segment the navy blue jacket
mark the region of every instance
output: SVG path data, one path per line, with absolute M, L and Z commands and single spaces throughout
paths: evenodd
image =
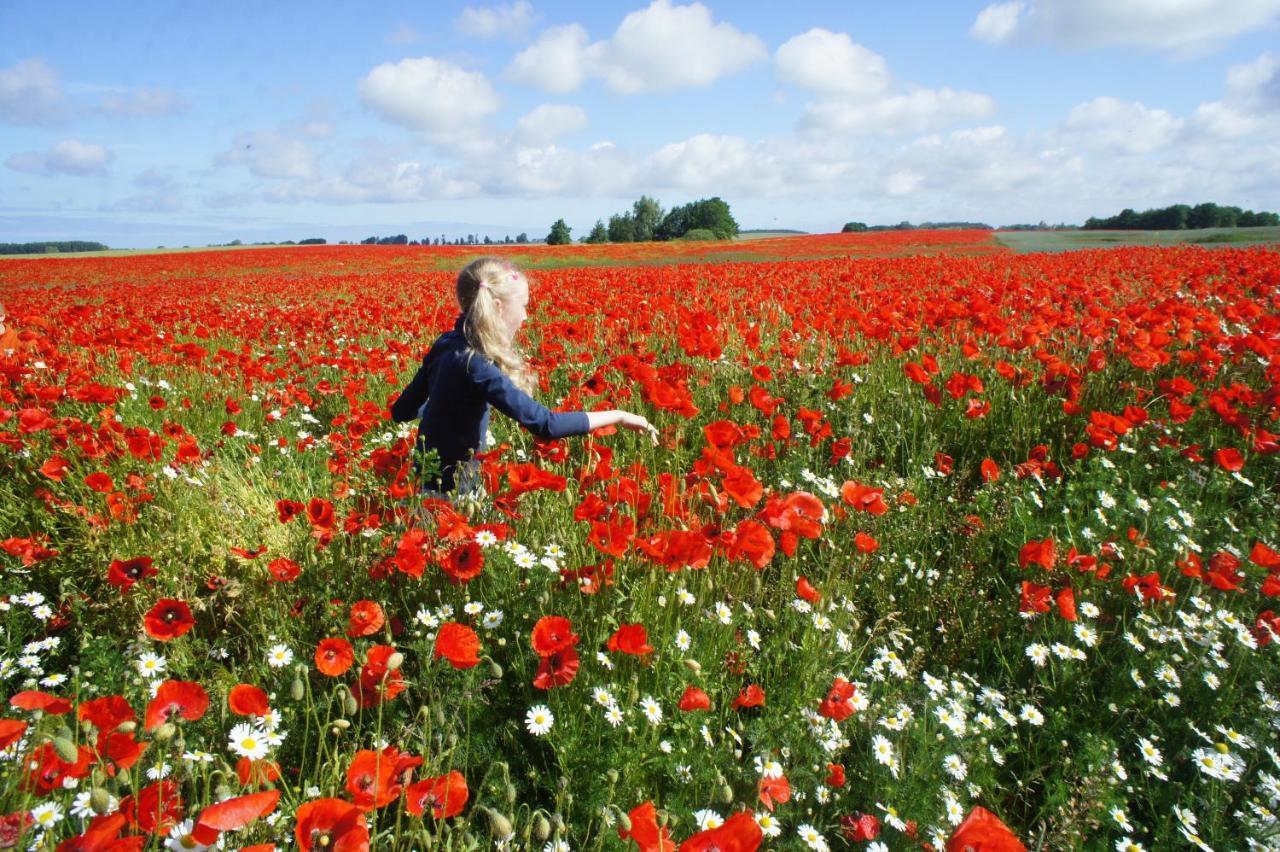
M 589 421 L 586 412 L 553 412 L 521 390 L 487 357 L 470 348 L 463 333 L 464 315 L 459 315 L 453 330 L 442 334 L 433 344 L 416 374 L 391 407 L 392 418 L 398 423 L 420 418 L 417 442 L 421 449 L 434 449 L 438 452 L 442 471 L 438 479 L 424 483 L 425 488 L 446 492 L 455 490 L 454 474 L 459 465 L 485 446 L 490 405 L 512 418 L 539 438 L 552 439 L 589 432 Z

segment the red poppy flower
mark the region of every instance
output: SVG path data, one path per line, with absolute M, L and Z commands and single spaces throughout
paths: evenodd
M 637 845 L 640 852 L 674 852 L 675 845 L 668 828 L 658 826 L 656 809 L 652 801 L 646 801 L 632 809 L 629 813 L 630 829 L 617 828 L 619 838 L 623 840 L 632 839 Z
M 1239 472 L 1244 467 L 1244 459 L 1241 453 L 1236 448 L 1223 448 L 1215 451 L 1214 456 L 1215 462 L 1223 469 L 1229 472 Z
M 374 634 L 381 630 L 385 623 L 385 615 L 382 608 L 377 602 L 370 600 L 361 600 L 351 606 L 347 635 L 354 637 L 366 637 Z
M 874 488 L 862 485 L 853 481 L 846 481 L 841 488 L 841 497 L 846 504 L 858 510 L 877 516 L 884 514 L 889 510 L 883 499 L 883 489 Z
M 240 757 L 237 762 L 235 770 L 237 778 L 242 786 L 249 787 L 257 787 L 270 784 L 280 779 L 281 775 L 279 766 L 275 761 L 267 759 L 254 760 L 247 757 Z
M 153 558 L 144 556 L 123 560 L 113 560 L 109 566 L 107 581 L 121 590 L 122 594 L 128 591 L 135 583 L 157 575 L 157 571 L 153 566 Z
M 985 482 L 992 482 L 998 480 L 1001 472 L 997 463 L 992 459 L 988 457 L 983 460 L 980 466 L 981 476 Z
M 257 686 L 245 684 L 238 684 L 230 690 L 228 697 L 228 706 L 232 713 L 242 716 L 264 716 L 269 710 L 269 701 L 266 692 Z
M 755 684 L 751 684 L 742 689 L 740 693 L 734 700 L 731 708 L 736 709 L 761 706 L 765 705 L 765 694 L 761 687 Z
M 351 794 L 354 803 L 364 811 L 368 811 L 383 807 L 398 798 L 402 789 L 398 779 L 396 761 L 397 753 L 392 754 L 364 749 L 357 752 L 348 768 L 346 779 L 346 788 Z
M 297 808 L 295 835 L 299 849 L 309 852 L 320 849 L 324 852 L 369 852 L 370 842 L 367 823 L 363 812 L 353 804 L 340 799 L 324 798 L 306 802 Z
M 354 662 L 354 650 L 350 642 L 341 638 L 327 638 L 319 641 L 315 654 L 315 666 L 323 674 L 330 677 L 336 677 L 340 676 L 350 669 Z
M 759 502 L 763 494 L 763 486 L 748 468 L 736 466 L 723 478 L 723 491 L 739 506 L 743 508 L 752 508 Z
M 140 790 L 136 797 L 130 796 L 120 801 L 119 810 L 126 814 L 131 825 L 144 832 L 154 835 L 166 834 L 183 819 L 184 805 L 176 782 L 171 779 L 165 779 Z
M 980 806 L 975 806 L 957 828 L 946 844 L 946 852 L 1026 852 L 1026 848 L 1006 825 L 993 814 Z
M 1022 581 L 1019 609 L 1020 613 L 1042 613 L 1050 611 L 1052 591 L 1050 587 L 1028 581 Z
M 815 605 L 820 601 L 821 595 L 805 576 L 800 576 L 796 582 L 796 592 L 797 596 Z
M 292 582 L 301 574 L 301 568 L 298 563 L 286 557 L 279 557 L 270 561 L 267 566 L 271 579 L 277 582 Z
M 1019 564 L 1024 570 L 1033 564 L 1038 565 L 1046 570 L 1051 570 L 1056 562 L 1056 552 L 1055 543 L 1051 536 L 1042 540 L 1030 540 L 1021 547 L 1019 553 Z
M 734 560 L 743 559 L 758 569 L 763 569 L 772 559 L 776 552 L 776 544 L 772 535 L 765 525 L 754 519 L 744 519 L 734 529 L 728 555 Z
M 31 711 L 39 710 L 49 715 L 60 715 L 69 712 L 72 708 L 72 704 L 68 699 L 62 698 L 37 690 L 18 692 L 10 698 L 9 704 L 18 709 Z
M 33 749 L 24 760 L 26 771 L 23 782 L 23 788 L 40 796 L 47 796 L 54 791 L 62 789 L 67 779 L 82 779 L 88 775 L 93 761 L 93 751 L 85 746 L 78 747 L 76 759 L 72 761 L 63 760 L 52 741 L 48 741 Z
M 305 511 L 304 505 L 297 501 L 281 499 L 276 501 L 278 519 L 280 523 L 287 523 L 297 516 Z
M 440 626 L 435 642 L 434 655 L 435 659 L 446 658 L 455 669 L 466 669 L 477 665 L 480 661 L 477 655 L 480 648 L 479 636 L 470 627 L 456 622 L 448 622 Z
M 204 830 L 202 836 L 193 837 L 202 845 L 212 845 L 218 833 L 240 829 L 257 819 L 272 813 L 276 808 L 281 794 L 279 790 L 270 790 L 227 799 L 208 806 L 202 810 L 196 823 L 194 835 Z
M 28 726 L 26 722 L 10 719 L 0 719 L 0 751 L 5 750 L 14 743 L 21 739 Z
M 207 710 L 209 703 L 208 694 L 200 683 L 169 680 L 162 683 L 158 688 L 155 696 L 148 704 L 144 717 L 145 730 L 151 731 L 168 721 L 171 717 L 176 715 L 189 721 L 195 721 L 201 718 Z
M 84 478 L 84 483 L 92 490 L 99 493 L 108 493 L 115 490 L 114 484 L 111 477 L 107 474 L 99 471 L 88 475 Z
M 1280 638 L 1280 616 L 1271 610 L 1265 610 L 1258 614 L 1255 624 L 1253 633 L 1260 647 L 1265 647 L 1277 638 Z
M 544 690 L 569 684 L 576 676 L 579 666 L 579 657 L 575 649 L 571 647 L 540 658 L 539 667 L 532 682 L 536 688 Z
M 873 553 L 879 549 L 879 543 L 874 537 L 864 532 L 859 531 L 854 538 L 855 545 L 858 551 L 864 553 Z
M 856 711 L 853 701 L 856 690 L 853 684 L 843 678 L 837 677 L 824 700 L 820 704 L 818 711 L 820 715 L 830 718 L 837 722 L 841 722 Z
M 1272 572 L 1280 572 L 1280 554 L 1261 541 L 1256 541 L 1250 551 L 1249 558 L 1253 563 Z
M 443 570 L 455 583 L 466 583 L 480 574 L 484 564 L 484 557 L 483 552 L 478 543 L 472 541 L 455 547 L 449 551 L 442 565 Z
M 827 763 L 828 774 L 825 780 L 825 784 L 829 787 L 836 788 L 842 788 L 846 782 L 846 774 L 845 769 L 842 764 Z
M 321 498 L 312 498 L 307 505 L 306 510 L 308 519 L 314 530 L 331 530 L 335 524 L 333 505 L 328 500 Z
M 648 644 L 646 628 L 641 623 L 622 624 L 613 634 L 607 642 L 607 649 L 612 652 L 641 656 L 651 653 L 654 649 Z
M 711 709 L 711 702 L 706 692 L 695 686 L 689 684 L 686 688 L 678 704 L 680 710 L 686 712 Z
M 784 775 L 776 777 L 762 777 L 758 783 L 758 796 L 760 801 L 769 811 L 773 812 L 775 803 L 785 803 L 791 799 L 791 790 L 789 782 Z
M 389 700 L 399 695 L 407 688 L 399 671 L 398 665 L 392 669 L 393 656 L 398 653 L 394 647 L 386 645 L 375 645 L 368 650 L 365 663 L 361 668 L 359 681 L 360 693 L 358 697 L 362 706 L 374 706 L 384 700 Z
M 700 832 L 690 837 L 680 845 L 679 852 L 753 852 L 759 848 L 763 839 L 763 833 L 751 812 L 744 810 L 733 815 L 717 828 Z
M 578 643 L 579 639 L 578 635 L 573 632 L 572 625 L 568 618 L 561 616 L 544 616 L 537 621 L 532 631 L 531 641 L 533 649 L 538 655 L 544 657 L 563 650 L 570 648 Z
M 858 812 L 854 814 L 841 817 L 840 821 L 844 838 L 852 842 L 874 841 L 879 835 L 881 830 L 881 822 L 875 815 Z
M 125 721 L 133 721 L 136 717 L 134 710 L 127 700 L 117 694 L 82 702 L 77 709 L 78 718 L 88 722 L 101 732 L 112 731 Z
M 434 819 L 448 819 L 462 812 L 469 797 L 469 792 L 465 778 L 459 771 L 453 770 L 444 775 L 428 778 L 410 785 L 406 791 L 406 809 L 411 815 L 422 816 L 429 805 Z
M 190 608 L 183 600 L 165 598 L 158 601 L 155 605 L 144 617 L 144 629 L 150 637 L 159 641 L 169 641 L 185 634 L 195 625 Z
M 1069 585 L 1056 592 L 1055 599 L 1059 614 L 1065 620 L 1075 622 L 1078 617 L 1075 602 L 1075 598 L 1073 590 Z

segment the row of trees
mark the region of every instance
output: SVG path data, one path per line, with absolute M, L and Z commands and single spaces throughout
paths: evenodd
M 1221 206 L 1211 202 L 1194 205 L 1178 204 L 1163 208 L 1154 208 L 1139 212 L 1126 208 L 1117 215 L 1106 218 L 1091 217 L 1084 224 L 1084 229 L 1129 230 L 1174 230 L 1191 229 L 1280 226 L 1280 215 L 1273 212 L 1256 212 L 1233 206 Z
M 0 255 L 15 254 L 44 254 L 71 252 L 98 251 L 108 250 L 108 246 L 99 242 L 79 241 L 48 241 L 44 242 L 16 243 L 0 243 Z
M 420 240 L 412 240 L 403 234 L 385 237 L 372 236 L 360 241 L 361 245 L 419 245 L 423 246 L 470 245 L 508 245 L 530 243 L 527 233 L 522 232 L 513 238 L 509 234 L 500 240 L 496 240 L 487 235 L 482 237 L 475 234 L 471 234 L 450 239 L 444 235 L 436 238 L 424 237 Z
M 628 211 L 610 216 L 607 226 L 603 220 L 598 220 L 587 236 L 582 241 L 586 243 L 621 243 L 659 241 L 679 239 L 732 239 L 740 231 L 727 203 L 718 197 L 697 200 L 665 212 L 657 200 L 643 195 Z M 546 241 L 554 245 L 572 243 L 571 229 L 562 218 L 553 224 Z
M 993 230 L 992 226 L 986 223 L 961 221 L 925 222 L 915 225 L 905 220 L 894 225 L 868 225 L 861 222 L 847 222 L 842 229 L 842 233 L 915 230 L 936 230 L 955 229 L 970 230 L 974 229 L 983 230 Z

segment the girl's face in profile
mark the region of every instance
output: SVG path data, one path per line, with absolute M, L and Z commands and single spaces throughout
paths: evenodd
M 4 306 L 2 302 L 0 302 L 0 334 L 3 334 L 6 330 L 5 319 L 6 321 L 6 315 Z
M 505 323 L 510 339 L 513 339 L 527 317 L 527 309 L 529 301 L 529 290 L 527 281 L 521 276 L 516 287 L 511 294 L 504 298 L 498 299 L 500 315 Z

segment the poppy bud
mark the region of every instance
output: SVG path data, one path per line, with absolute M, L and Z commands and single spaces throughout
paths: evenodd
M 489 668 L 492 677 L 496 679 L 501 679 L 503 676 L 503 669 L 499 664 L 491 660 Z
M 616 808 L 618 828 L 623 831 L 630 833 L 632 829 L 632 824 L 629 815 L 619 808 Z
M 359 705 L 353 695 L 347 693 L 343 699 L 343 711 L 345 715 L 350 716 L 356 715 L 359 709 Z
M 69 763 L 75 763 L 78 759 L 78 750 L 75 744 L 71 739 L 61 736 L 55 736 L 53 739 L 54 748 L 60 758 Z
M 166 742 L 172 739 L 177 730 L 175 725 L 170 722 L 165 722 L 156 729 L 152 738 L 158 742 Z
M 295 677 L 290 684 L 290 698 L 295 701 L 301 701 L 305 696 L 305 686 L 300 678 Z
M 443 709 L 439 704 L 434 709 L 434 716 L 436 724 L 440 726 L 444 726 L 446 722 L 446 718 Z
M 533 830 L 535 837 L 540 841 L 546 841 L 550 836 L 551 830 L 551 826 L 549 822 L 542 814 L 538 814 L 534 819 Z
M 404 661 L 404 657 L 402 653 L 397 651 L 392 653 L 387 659 L 386 666 L 388 671 L 399 669 L 402 665 Z
M 509 819 L 504 815 L 497 811 L 490 808 L 483 808 L 488 816 L 491 835 L 496 838 L 503 838 L 513 834 L 513 828 Z
M 100 815 L 108 813 L 110 809 L 110 795 L 107 790 L 101 787 L 94 787 L 90 792 L 89 803 L 91 808 L 95 814 Z
M 447 746 L 452 749 L 457 745 L 459 738 L 456 732 L 450 731 L 446 737 L 445 740 Z
M 725 784 L 721 786 L 720 793 L 720 799 L 725 805 L 732 803 L 734 795 L 731 785 Z
M 115 729 L 117 732 L 124 733 L 131 733 L 136 730 L 137 725 L 136 721 L 131 720 L 120 723 Z
M 215 788 L 214 795 L 215 800 L 222 801 L 231 798 L 234 794 L 234 793 L 230 786 L 223 784 Z
M 696 674 L 701 672 L 701 665 L 697 660 L 691 659 L 685 659 L 684 663 L 687 668 Z
M 619 776 L 617 770 L 613 768 L 611 768 L 606 772 L 606 776 L 611 784 L 616 784 Z
M 345 719 L 338 719 L 333 722 L 334 727 L 343 730 L 349 729 L 351 723 Z
M 513 784 L 507 783 L 504 788 L 504 796 L 508 804 L 513 804 L 516 800 L 518 793 L 516 788 Z

